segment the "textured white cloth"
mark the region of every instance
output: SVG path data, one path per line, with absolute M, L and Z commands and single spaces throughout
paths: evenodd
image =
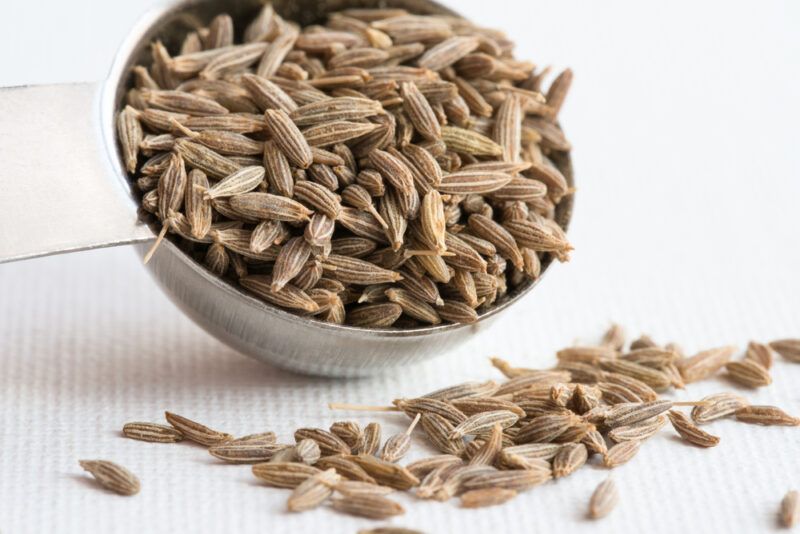
M 613 319 L 635 334 L 647 332 L 660 342 L 677 341 L 688 351 L 725 344 L 800 335 L 800 158 L 797 148 L 800 119 L 799 9 L 797 2 L 580 2 L 464 1 L 457 8 L 487 26 L 503 27 L 518 42 L 519 57 L 574 67 L 577 79 L 561 119 L 574 145 L 578 194 L 571 236 L 576 248 L 571 264 L 555 265 L 541 285 L 488 332 L 456 352 L 388 376 L 350 382 L 293 376 L 243 357 L 202 332 L 164 298 L 130 249 L 103 250 L 0 266 L 0 532 L 187 532 L 352 533 L 374 523 L 321 510 L 299 515 L 284 513 L 285 492 L 260 486 L 245 466 L 221 465 L 198 446 L 141 443 L 119 437 L 123 422 L 161 419 L 166 408 L 236 434 L 273 430 L 286 441 L 298 425 L 327 427 L 335 419 L 380 420 L 387 434 L 400 430 L 406 419 L 392 414 L 371 416 L 327 411 L 329 400 L 382 405 L 396 396 L 411 396 L 464 380 L 497 377 L 486 358 L 497 353 L 520 365 L 545 367 L 553 363 L 553 351 L 578 339 L 593 342 Z M 800 429 L 752 427 L 725 420 L 709 427 L 723 439 L 718 447 L 705 451 L 680 442 L 668 429 L 645 445 L 634 460 L 613 472 L 623 498 L 612 515 L 597 524 L 584 519 L 590 492 L 609 473 L 596 466 L 524 494 L 507 505 L 478 511 L 400 497 L 408 513 L 389 522 L 433 533 L 538 532 L 758 532 L 776 529 L 778 502 L 789 488 L 800 488 Z M 16 3 L 0 20 L 0 85 L 101 79 L 122 35 L 151 1 L 117 3 L 76 0 Z M 131 468 L 143 481 L 140 495 L 128 499 L 98 490 L 76 463 L 81 458 L 109 458 Z M 758 403 L 774 403 L 800 415 L 800 367 L 779 361 L 771 388 L 742 393 Z M 678 392 L 675 398 L 694 399 L 733 385 L 721 380 Z

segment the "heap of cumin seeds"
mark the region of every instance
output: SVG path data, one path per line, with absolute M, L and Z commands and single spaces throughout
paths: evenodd
M 570 146 L 556 121 L 572 80 L 571 70 L 563 71 L 545 90 L 542 83 L 548 71 L 514 58 L 512 42 L 503 34 L 454 17 L 413 15 L 401 9 L 352 9 L 330 14 L 324 24 L 301 28 L 279 16 L 269 4 L 243 31 L 243 42 L 235 42 L 234 20 L 226 13 L 187 35 L 180 49 L 168 50 L 159 40 L 152 44 L 152 64 L 132 68 L 132 87 L 118 116 L 118 137 L 125 166 L 138 187 L 144 212 L 162 227 L 150 257 L 166 234 L 208 269 L 274 306 L 329 322 L 364 327 L 412 327 L 451 322 L 469 323 L 510 293 L 534 281 L 553 259 L 566 261 L 572 248 L 565 236 L 562 203 L 572 193 L 565 168 Z
M 506 379 L 456 384 L 413 398 L 394 399 L 392 406 L 376 407 L 334 404 L 333 409 L 402 413 L 411 419 L 407 429 L 383 440 L 380 424 L 373 422 L 363 428 L 353 421 L 336 421 L 328 428 L 298 428 L 294 433 L 294 442 L 281 443 L 272 431 L 237 438 L 167 411 L 170 426 L 139 422 L 126 424 L 122 432 L 129 438 L 162 443 L 189 440 L 209 447 L 209 454 L 230 464 L 253 464 L 252 473 L 268 486 L 292 490 L 286 505 L 289 511 L 300 512 L 328 505 L 338 512 L 381 520 L 405 513 L 404 507 L 395 501 L 394 493 L 409 492 L 419 499 L 446 501 L 458 497 L 464 509 L 500 505 L 532 488 L 574 474 L 588 464 L 613 470 L 633 461 L 648 439 L 668 426 L 690 446 L 712 449 L 722 440 L 703 428 L 722 417 L 757 425 L 800 426 L 800 419 L 774 406 L 754 406 L 738 393 L 724 392 L 709 395 L 697 402 L 676 402 L 660 395 L 729 370 L 736 348 L 727 346 L 705 350 L 687 358 L 676 344 L 660 346 L 645 336 L 627 344 L 622 329 L 614 325 L 596 346 L 572 346 L 557 352 L 557 364 L 548 370 L 517 367 L 496 357 L 491 363 Z M 588 516 L 598 520 L 612 512 L 620 498 L 615 483 L 608 478 L 595 489 L 588 503 Z M 754 361 L 753 346 L 771 347 L 787 361 L 796 363 L 800 339 L 784 339 L 767 345 L 751 343 L 741 361 Z M 425 438 L 438 453 L 400 465 L 413 443 L 410 435 L 415 432 Z M 790 527 L 800 515 L 797 491 L 788 492 L 781 505 L 781 520 Z M 734 387 L 755 387 L 751 383 L 732 378 Z M 689 415 L 678 409 L 692 405 Z

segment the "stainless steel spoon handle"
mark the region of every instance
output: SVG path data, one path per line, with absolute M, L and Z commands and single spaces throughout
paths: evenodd
M 102 84 L 74 84 L 25 87 L 0 88 L 0 263 L 51 254 L 144 241 L 152 238 L 152 231 L 137 222 L 134 202 L 111 167 L 109 151 L 100 126 L 99 114 Z

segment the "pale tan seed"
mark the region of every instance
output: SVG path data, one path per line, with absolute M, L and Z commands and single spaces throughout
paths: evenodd
M 480 42 L 478 38 L 474 36 L 455 36 L 447 39 L 426 51 L 424 55 L 418 60 L 418 66 L 436 71 L 441 70 L 452 65 L 465 56 L 475 50 L 479 46 Z
M 711 447 L 715 446 L 719 443 L 720 438 L 712 435 L 700 429 L 684 414 L 675 410 L 670 410 L 667 414 L 673 427 L 677 433 L 687 441 L 695 445 L 702 447 Z
M 268 78 L 274 75 L 282 63 L 287 54 L 292 50 L 299 35 L 297 31 L 291 26 L 284 24 L 282 33 L 275 38 L 267 49 L 262 57 L 256 70 L 257 75 L 264 78 Z
M 659 431 L 667 423 L 667 418 L 660 414 L 659 416 L 641 421 L 637 423 L 617 427 L 608 432 L 608 437 L 615 442 L 619 443 L 625 441 L 643 441 L 651 437 Z
M 271 444 L 276 442 L 276 436 L 274 432 L 270 431 L 255 433 L 236 438 L 226 443 L 233 444 L 239 444 L 248 442 L 252 443 L 253 442 L 267 443 Z
M 135 475 L 125 468 L 115 463 L 104 460 L 80 460 L 79 463 L 81 467 L 92 475 L 97 481 L 103 487 L 121 495 L 129 496 L 137 494 L 140 490 L 141 485 L 139 480 Z
M 513 180 L 512 176 L 504 173 L 483 171 L 479 170 L 461 170 L 456 172 L 444 175 L 438 189 L 442 194 L 462 195 L 485 194 L 500 190 L 507 186 Z
M 611 372 L 604 372 L 601 377 L 605 382 L 624 387 L 628 391 L 635 395 L 639 399 L 646 402 L 654 401 L 658 399 L 658 395 L 655 390 L 643 382 L 630 376 Z
M 452 466 L 463 465 L 463 460 L 457 456 L 449 454 L 441 454 L 434 456 L 424 458 L 411 463 L 406 466 L 407 470 L 416 476 L 421 478 L 438 469 L 443 468 L 447 468 Z
M 394 282 L 403 278 L 400 274 L 390 270 L 384 269 L 365 261 L 355 258 L 351 258 L 334 254 L 330 254 L 325 260 L 323 266 L 327 272 L 329 270 L 333 277 L 342 282 L 347 284 L 364 285 L 369 285 Z
M 184 138 L 175 140 L 174 150 L 181 155 L 189 166 L 204 171 L 210 178 L 222 179 L 240 170 L 241 166 L 232 160 L 223 156 L 204 146 Z
M 267 43 L 253 43 L 249 44 L 239 45 L 233 46 L 227 45 L 227 49 L 214 57 L 203 69 L 199 74 L 200 78 L 208 80 L 215 80 L 220 79 L 229 74 L 240 72 L 248 68 L 260 58 L 268 47 Z
M 427 413 L 423 412 L 421 417 L 420 426 L 433 446 L 442 453 L 460 456 L 464 450 L 464 444 L 462 438 L 452 437 L 454 426 L 448 419 L 436 413 Z
M 780 515 L 782 524 L 787 528 L 793 528 L 797 523 L 800 518 L 800 494 L 795 490 L 787 492 L 781 503 Z
M 316 125 L 310 127 L 303 130 L 303 135 L 310 146 L 315 147 L 324 147 L 348 142 L 365 136 L 382 127 L 379 124 L 356 122 L 340 120 Z
M 585 464 L 588 458 L 588 451 L 586 446 L 581 443 L 570 443 L 563 445 L 553 460 L 553 476 L 556 478 L 561 478 L 569 475 L 573 473 Z
M 453 429 L 449 437 L 452 438 L 460 438 L 469 435 L 476 435 L 488 432 L 497 424 L 504 428 L 512 427 L 519 420 L 519 414 L 506 410 L 493 410 L 495 411 L 479 412 L 469 417 Z
M 441 137 L 449 149 L 455 152 L 469 154 L 476 156 L 501 156 L 503 151 L 502 147 L 487 137 L 471 130 L 456 127 L 446 126 L 441 128 L 442 133 Z
M 589 504 L 589 517 L 593 519 L 599 519 L 608 515 L 616 506 L 619 500 L 619 494 L 616 485 L 613 480 L 609 478 L 599 484 L 592 495 Z
M 451 322 L 469 324 L 476 323 L 479 318 L 477 312 L 467 304 L 460 302 L 448 300 L 445 300 L 443 305 L 437 308 L 437 312 L 441 318 Z
M 678 362 L 678 367 L 682 377 L 686 383 L 694 382 L 705 379 L 715 374 L 725 365 L 736 350 L 735 346 L 726 346 L 703 351 L 689 358 L 684 359 Z
M 620 359 L 602 360 L 599 365 L 603 370 L 631 377 L 644 383 L 657 391 L 666 389 L 671 386 L 672 381 L 668 375 L 661 371 L 642 365 L 633 362 Z
M 219 276 L 223 276 L 228 270 L 230 263 L 230 258 L 224 246 L 219 243 L 214 243 L 207 249 L 204 261 L 205 266 L 211 271 Z
M 441 319 L 435 309 L 429 304 L 415 297 L 409 292 L 403 289 L 397 288 L 392 288 L 385 291 L 386 298 L 390 301 L 399 305 L 402 309 L 404 314 L 408 316 L 426 323 L 435 325 L 441 323 Z
M 410 437 L 411 433 L 419 421 L 421 416 L 418 413 L 405 432 L 392 436 L 387 440 L 381 453 L 381 459 L 391 462 L 396 462 L 404 457 L 410 448 L 411 444 Z
M 754 359 L 746 359 L 726 363 L 725 366 L 728 376 L 741 385 L 752 388 L 762 387 L 771 384 L 772 380 L 768 370 L 760 363 Z
M 173 216 L 174 213 L 180 210 L 184 202 L 186 191 L 186 186 L 188 180 L 183 158 L 178 154 L 172 154 L 167 168 L 161 176 L 158 183 L 158 215 L 161 220 L 164 221 Z
M 602 434 L 597 429 L 590 429 L 581 440 L 581 441 L 587 448 L 590 453 L 605 455 L 608 450 L 606 442 Z
M 400 83 L 400 93 L 403 100 L 403 107 L 409 119 L 418 133 L 426 139 L 431 140 L 438 140 L 442 136 L 441 126 L 436 116 L 427 99 L 422 93 L 413 81 Z
M 214 430 L 201 424 L 179 415 L 166 411 L 165 416 L 167 422 L 180 432 L 187 439 L 206 446 L 211 446 L 223 443 L 233 439 L 232 435 Z
M 141 94 L 143 99 L 149 106 L 169 112 L 186 114 L 194 116 L 220 115 L 229 113 L 228 109 L 211 99 L 185 92 L 168 90 L 160 90 L 142 89 Z
M 265 175 L 265 171 L 263 167 L 257 166 L 246 167 L 235 172 L 208 189 L 206 197 L 210 199 L 230 197 L 247 193 L 256 189 L 263 180 Z
M 393 250 L 399 251 L 404 243 L 404 237 L 409 223 L 401 209 L 399 195 L 396 190 L 389 190 L 380 200 L 380 205 L 379 209 L 380 217 L 386 224 L 385 233 L 388 240 Z
M 158 443 L 174 443 L 183 440 L 183 434 L 175 428 L 169 426 L 152 423 L 142 422 L 133 422 L 124 424 L 122 432 L 126 437 L 143 441 Z
M 268 275 L 250 275 L 242 278 L 238 281 L 241 285 L 261 298 L 272 304 L 282 307 L 312 313 L 319 311 L 319 306 L 305 292 L 290 284 L 286 284 L 281 290 L 276 292 L 272 290 L 272 277 Z
M 201 170 L 195 169 L 188 174 L 188 180 L 186 188 L 184 204 L 186 217 L 191 227 L 191 235 L 197 239 L 201 239 L 205 237 L 211 229 L 212 221 L 212 210 L 210 201 L 206 198 L 204 193 L 209 187 L 208 179 L 205 174 Z
M 552 475 L 550 470 L 526 469 L 528 470 L 518 470 L 487 472 L 470 478 L 461 484 L 461 489 L 468 491 L 480 489 L 495 488 L 500 488 L 518 491 L 523 491 L 530 488 L 544 483 L 552 479 Z
M 378 484 L 394 488 L 400 490 L 407 490 L 415 486 L 419 485 L 419 479 L 404 467 L 380 459 L 374 456 L 361 454 L 353 456 L 349 458 L 356 463 L 378 482 Z
M 603 463 L 605 467 L 612 468 L 616 467 L 625 463 L 632 459 L 638 451 L 641 445 L 641 441 L 624 441 L 626 442 L 619 443 L 610 448 L 603 458 Z
M 301 271 L 312 252 L 310 244 L 302 237 L 294 237 L 282 246 L 277 258 L 273 269 L 271 290 L 275 292 L 279 291 L 293 278 Z
M 751 341 L 748 345 L 745 355 L 745 358 L 755 361 L 761 365 L 765 369 L 769 370 L 771 367 L 775 358 L 773 349 L 769 345 Z
M 522 145 L 522 120 L 524 117 L 520 99 L 514 94 L 508 96 L 498 109 L 495 121 L 494 134 L 494 138 L 497 143 L 502 149 L 502 160 L 508 162 L 519 162 Z
M 263 463 L 252 466 L 252 471 L 255 476 L 273 487 L 294 489 L 307 479 L 322 472 L 320 469 L 302 463 L 288 462 L 278 462 L 274 463 Z
M 300 512 L 316 508 L 329 498 L 333 492 L 333 488 L 342 479 L 333 468 L 316 474 L 308 478 L 297 486 L 293 491 L 287 502 L 287 507 L 290 512 Z
M 303 169 L 310 167 L 313 162 L 313 157 L 310 146 L 306 139 L 284 110 L 269 110 L 265 111 L 266 127 L 272 137 L 273 141 L 276 145 L 284 154 L 291 163 Z
M 363 442 L 357 449 L 357 454 L 370 455 L 376 454 L 380 448 L 382 431 L 379 423 L 371 422 L 364 429 L 364 437 Z
M 800 418 L 793 417 L 779 408 L 772 406 L 745 406 L 737 409 L 735 413 L 737 420 L 747 423 L 764 425 L 769 426 L 796 426 L 800 425 Z
M 332 433 L 322 429 L 314 428 L 299 428 L 294 433 L 295 440 L 299 442 L 305 439 L 310 439 L 315 441 L 319 445 L 321 453 L 324 456 L 350 453 L 350 447 L 338 437 Z
M 544 226 L 529 220 L 511 220 L 503 222 L 503 228 L 522 246 L 541 252 L 550 252 L 567 253 L 572 250 L 572 246 L 559 235 L 555 235 Z
M 547 93 L 546 98 L 547 104 L 552 110 L 552 116 L 555 117 L 560 110 L 563 104 L 572 83 L 573 77 L 573 73 L 571 69 L 566 69 L 560 73 L 552 83 Z
M 514 498 L 517 494 L 516 490 L 501 488 L 487 488 L 482 489 L 467 491 L 460 496 L 460 500 L 462 508 L 480 508 L 502 504 Z
M 139 121 L 139 115 L 137 111 L 130 106 L 126 106 L 119 114 L 117 120 L 117 135 L 122 148 L 123 160 L 129 173 L 135 173 L 138 163 L 138 152 L 144 138 L 142 127 Z
M 503 449 L 503 427 L 499 424 L 495 424 L 485 441 L 478 449 L 476 453 L 469 459 L 469 465 L 492 465 L 494 464 L 498 454 Z
M 520 271 L 524 266 L 524 261 L 520 250 L 513 236 L 503 227 L 491 219 L 483 215 L 478 214 L 474 214 L 469 217 L 468 223 L 470 230 L 474 232 L 480 237 L 492 243 L 497 249 L 501 256 L 511 261 Z
M 249 247 L 251 251 L 257 254 L 265 251 L 271 247 L 283 232 L 280 221 L 265 220 L 258 224 L 252 232 Z
M 350 480 L 354 480 L 374 484 L 377 482 L 356 463 L 352 461 L 351 457 L 347 457 L 340 455 L 334 456 L 325 456 L 316 462 L 315 466 L 321 469 L 334 469 L 343 477 Z
M 792 362 L 800 362 L 800 339 L 783 339 L 770 342 L 769 345 L 772 349 L 779 353 L 782 357 Z
M 673 407 L 673 402 L 668 400 L 659 400 L 655 401 L 639 403 L 635 402 L 618 404 L 612 407 L 606 412 L 604 420 L 605 425 L 611 428 L 630 425 L 655 417 L 669 410 Z
M 544 415 L 537 417 L 530 422 L 523 425 L 513 440 L 518 444 L 535 443 L 547 443 L 552 442 L 571 428 L 570 427 L 579 422 L 575 415 L 567 414 L 554 414 L 552 415 Z
M 278 194 L 291 198 L 294 192 L 294 179 L 292 175 L 290 165 L 285 155 L 278 148 L 274 142 L 270 141 L 264 144 L 264 155 L 263 160 L 267 178 L 270 185 Z
M 244 442 L 232 443 L 228 442 L 211 446 L 208 452 L 213 456 L 227 462 L 237 464 L 243 464 L 267 462 L 272 458 L 274 454 L 285 449 L 292 449 L 291 445 L 268 443 L 260 441 L 246 441 Z
M 244 216 L 257 220 L 273 220 L 291 222 L 299 222 L 308 221 L 313 212 L 298 202 L 281 196 L 265 193 L 251 192 L 253 193 L 237 194 L 230 197 L 230 206 L 236 212 Z
M 381 113 L 383 109 L 379 102 L 370 99 L 354 97 L 337 97 L 307 104 L 292 111 L 289 116 L 298 126 L 309 126 L 324 123 L 362 119 Z
M 734 415 L 739 408 L 745 407 L 749 404 L 747 400 L 740 396 L 733 393 L 721 393 L 710 395 L 701 399 L 701 404 L 692 409 L 691 416 L 695 423 L 700 424 L 705 424 L 717 419 Z
M 366 482 L 353 480 L 344 480 L 336 484 L 335 491 L 345 496 L 377 495 L 381 496 L 390 494 L 394 492 L 393 488 L 388 487 Z
M 399 504 L 387 498 L 380 495 L 348 495 L 341 498 L 337 498 L 333 499 L 332 504 L 334 509 L 347 514 L 374 519 L 384 519 L 405 513 L 404 508 Z

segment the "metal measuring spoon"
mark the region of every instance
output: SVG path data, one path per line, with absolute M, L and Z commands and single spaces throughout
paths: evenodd
M 109 77 L 104 83 L 5 88 L 0 91 L 0 263 L 86 249 L 135 243 L 143 256 L 157 233 L 138 219 L 136 201 L 119 153 L 113 117 L 124 97 L 131 67 L 147 61 L 149 44 L 157 37 L 172 49 L 187 32 L 205 24 L 222 11 L 229 13 L 240 25 L 256 16 L 264 0 L 175 0 L 151 11 L 135 26 L 117 54 Z M 515 289 L 499 303 L 479 315 L 478 323 L 471 325 L 452 324 L 410 329 L 367 329 L 331 324 L 289 313 L 254 298 L 208 271 L 166 239 L 147 267 L 166 294 L 201 327 L 225 343 L 257 359 L 301 373 L 334 376 L 365 376 L 424 360 L 460 344 L 533 288 L 535 281 Z M 305 25 L 321 21 L 326 13 L 352 7 L 401 7 L 421 14 L 456 14 L 430 0 L 273 0 L 276 13 Z M 572 211 L 572 196 L 559 203 L 555 220 L 566 230 Z M 572 186 L 572 170 L 568 154 L 555 161 Z M 544 273 L 550 262 L 546 261 L 542 267 Z

